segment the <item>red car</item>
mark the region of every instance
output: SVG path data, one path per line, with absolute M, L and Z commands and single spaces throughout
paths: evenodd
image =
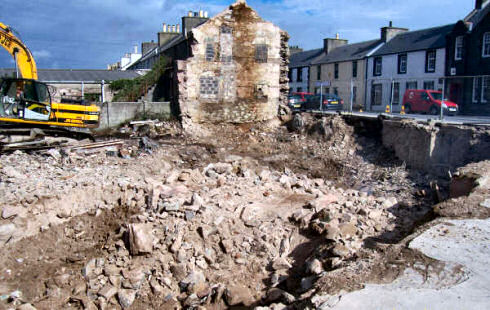
M 426 90 L 408 89 L 405 93 L 403 99 L 403 104 L 406 113 L 427 113 L 431 114 L 436 115 L 440 113 L 441 105 L 443 97 L 441 91 L 430 90 Z M 458 113 L 458 105 L 444 98 L 442 106 L 444 114 L 454 115 Z

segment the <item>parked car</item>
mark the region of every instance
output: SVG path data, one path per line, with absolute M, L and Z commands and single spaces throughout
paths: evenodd
M 301 98 L 301 102 L 306 102 L 307 97 L 313 95 L 313 93 L 305 92 L 293 92 L 292 95 L 295 96 L 299 96 Z
M 430 90 L 426 90 L 408 89 L 405 93 L 403 99 L 403 104 L 406 113 L 427 113 L 435 115 L 439 114 L 442 105 L 444 115 L 445 114 L 453 115 L 457 114 L 459 109 L 457 104 L 448 100 L 444 98 L 444 103 L 442 103 L 443 95 L 441 91 Z
M 332 110 L 339 111 L 343 109 L 343 105 L 344 101 L 337 95 L 333 94 L 329 94 L 318 95 L 308 96 L 307 95 L 305 104 L 304 102 L 301 110 Z M 321 100 L 323 100 L 323 104 L 320 104 Z
M 296 95 L 294 95 L 288 97 L 288 105 L 291 110 L 296 111 L 300 110 L 302 104 L 301 97 Z

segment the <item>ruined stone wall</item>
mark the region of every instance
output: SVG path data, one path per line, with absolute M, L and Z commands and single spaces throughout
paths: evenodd
M 226 10 L 193 30 L 190 37 L 192 56 L 186 60 L 177 62 L 177 72 L 179 103 L 182 119 L 200 123 L 205 122 L 216 123 L 220 122 L 241 123 L 269 120 L 277 116 L 279 104 L 287 101 L 287 75 L 288 35 L 276 26 L 261 19 L 256 12 L 243 1 L 238 1 Z
M 447 176 L 448 172 L 472 162 L 477 162 L 490 159 L 490 130 L 485 127 L 454 125 L 447 125 L 431 126 L 409 121 L 404 121 L 384 120 L 383 123 L 382 135 L 383 145 L 388 148 L 393 150 L 398 158 L 406 162 L 408 166 L 440 176 Z

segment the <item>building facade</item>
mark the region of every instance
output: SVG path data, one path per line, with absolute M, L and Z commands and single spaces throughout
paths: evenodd
M 289 68 L 289 81 L 290 93 L 297 92 L 311 92 L 310 87 L 310 70 L 311 64 L 314 59 L 322 54 L 323 49 L 313 49 L 315 50 L 301 51 L 297 52 L 290 55 Z
M 368 109 L 372 111 L 384 111 L 388 105 L 393 112 L 401 111 L 403 96 L 407 89 L 427 89 L 442 90 L 445 73 L 445 63 L 446 35 L 453 29 L 454 25 L 449 25 L 414 31 L 409 31 L 403 28 L 395 28 L 390 25 L 381 29 L 383 45 L 367 59 L 366 100 Z
M 475 4 L 475 8 L 465 19 L 458 22 L 453 29 L 447 36 L 446 49 L 447 53 L 446 58 L 447 65 L 445 73 L 447 77 L 447 90 L 446 94 L 451 101 L 458 103 L 461 113 L 467 114 L 490 115 L 490 5 L 490 1 L 485 1 L 477 0 Z
M 366 57 L 380 46 L 381 42 L 379 40 L 375 40 L 351 44 L 347 44 L 347 40 L 334 39 L 324 39 L 324 50 L 321 56 L 316 58 L 312 63 L 311 70 L 310 88 L 317 94 L 335 94 L 344 100 L 344 110 L 357 109 L 355 110 L 364 108 L 365 97 L 366 65 Z M 340 41 L 335 44 L 330 43 L 333 41 Z M 330 50 L 329 46 L 336 46 Z

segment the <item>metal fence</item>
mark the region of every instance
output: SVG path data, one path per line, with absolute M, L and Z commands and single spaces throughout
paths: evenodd
M 437 114 L 441 116 L 450 112 L 469 115 L 483 115 L 490 116 L 490 75 L 480 75 L 478 76 L 457 76 L 443 77 L 433 76 L 411 77 L 381 78 L 372 77 L 365 81 L 359 80 L 325 82 L 316 84 L 313 92 L 317 94 L 335 94 L 344 100 L 343 111 L 367 111 L 385 113 L 401 113 L 405 112 Z M 457 105 L 457 111 L 453 111 L 454 105 Z M 417 92 L 411 92 L 407 90 L 420 90 Z

